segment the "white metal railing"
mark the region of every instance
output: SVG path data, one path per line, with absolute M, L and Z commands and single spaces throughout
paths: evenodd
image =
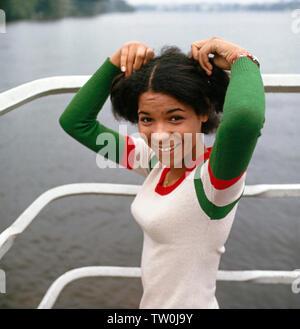
M 80 183 L 76 184 L 71 184 L 55 187 L 45 192 L 41 195 L 5 230 L 0 235 L 0 260 L 12 246 L 15 238 L 23 232 L 37 216 L 43 208 L 54 200 L 70 196 L 89 194 L 123 196 L 135 196 L 140 188 L 140 185 L 113 184 L 91 183 Z M 0 93 L 0 116 L 23 105 L 33 100 L 44 96 L 56 94 L 73 93 L 79 90 L 82 85 L 91 77 L 89 76 L 61 76 L 40 79 L 23 84 L 4 92 Z M 38 307 L 39 308 L 51 308 L 54 304 L 58 296 L 67 284 L 77 279 L 85 277 L 96 276 L 141 277 L 140 268 L 130 267 L 93 266 L 70 270 L 58 278 L 50 287 Z M 300 274 L 299 270 L 289 271 L 268 271 L 253 270 L 249 271 L 218 271 L 217 280 L 224 281 L 237 281 L 261 283 L 286 284 L 300 284 Z M 244 197 L 265 197 L 269 198 L 278 197 L 300 197 L 300 184 L 260 184 L 258 185 L 246 185 L 244 193 Z M 300 92 L 300 74 L 262 74 L 263 81 L 266 92 L 283 93 L 296 93 Z
M 135 196 L 140 188 L 140 185 L 116 184 L 94 183 L 78 183 L 59 186 L 48 190 L 38 197 L 31 205 L 27 207 L 21 215 L 17 218 L 13 224 L 0 234 L 0 260 L 10 248 L 17 236 L 24 232 L 24 231 L 36 217 L 46 205 L 55 200 L 66 197 L 77 195 L 91 194 L 102 195 L 127 196 Z M 260 184 L 250 186 L 246 184 L 243 196 L 246 197 L 265 197 L 269 198 L 278 197 L 300 197 L 300 184 Z
M 48 290 L 38 306 L 39 309 L 47 309 L 52 308 L 61 292 L 70 282 L 87 277 L 116 277 L 139 278 L 141 275 L 141 269 L 137 267 L 126 267 L 104 266 L 93 266 L 89 267 L 84 267 L 71 270 L 65 273 L 55 280 Z M 270 284 L 284 284 L 295 285 L 295 289 L 299 289 L 298 284 L 300 287 L 300 270 L 288 271 L 264 271 L 260 270 L 238 271 L 225 271 L 219 270 L 217 273 L 217 281 L 227 281 L 246 282 Z
M 136 185 L 114 184 L 92 183 L 80 183 L 78 184 L 71 184 L 59 186 L 48 190 L 41 195 L 17 218 L 13 224 L 0 234 L 0 260 L 10 248 L 17 236 L 24 232 L 24 231 L 36 217 L 44 207 L 54 200 L 69 196 L 89 194 L 124 196 L 135 196 L 140 186 Z
M 83 76 L 63 76 L 43 78 L 26 83 L 11 89 L 0 94 L 0 116 L 16 108 L 33 100 L 44 96 L 56 94 L 73 93 L 79 90 L 82 85 L 91 77 L 85 75 Z M 300 74 L 262 74 L 262 77 L 266 92 L 279 93 L 296 93 L 300 92 Z

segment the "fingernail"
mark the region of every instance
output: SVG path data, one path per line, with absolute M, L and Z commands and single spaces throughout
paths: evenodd
M 125 72 L 126 71 L 126 67 L 124 66 L 122 66 L 121 69 L 122 72 Z

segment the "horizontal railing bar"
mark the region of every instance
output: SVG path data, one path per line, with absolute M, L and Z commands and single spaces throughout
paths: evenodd
M 127 267 L 105 266 L 91 266 L 89 267 L 84 267 L 71 270 L 65 273 L 55 280 L 47 291 L 45 295 L 40 303 L 38 307 L 39 309 L 52 308 L 59 295 L 66 285 L 75 280 L 88 277 L 108 276 L 109 277 L 129 277 L 138 278 L 141 276 L 141 272 L 140 268 L 134 267 Z
M 41 97 L 58 94 L 75 93 L 81 88 L 90 77 L 91 76 L 60 76 L 56 77 L 51 77 L 39 79 L 23 84 L 8 90 L 0 93 L 0 116 L 23 105 Z
M 35 99 L 46 96 L 56 94 L 75 93 L 84 85 L 91 76 L 87 75 L 76 75 L 72 76 L 58 76 L 43 78 L 28 82 L 8 90 L 0 93 L 0 116 L 8 112 L 34 100 Z M 300 92 L 300 74 L 262 74 L 262 77 L 265 88 L 265 92 L 278 93 L 296 93 Z
M 246 197 L 260 197 L 273 198 L 278 197 L 282 198 L 287 197 L 300 197 L 300 184 L 258 184 L 256 185 L 247 185 L 245 186 L 245 190 L 243 196 Z
M 141 185 L 93 183 L 79 183 L 77 184 L 69 184 L 56 187 L 46 191 L 42 194 L 29 206 L 25 210 L 15 221 L 15 222 L 0 234 L 0 259 L 2 258 L 12 245 L 16 237 L 23 232 L 46 205 L 57 199 L 71 196 L 91 194 L 102 195 L 127 196 L 135 196 L 141 187 Z M 245 186 L 244 197 L 300 197 L 300 184 L 263 184 L 257 185 Z
M 141 277 L 141 271 L 140 267 L 127 267 L 105 266 L 92 266 L 88 267 L 76 268 L 65 273 L 55 280 L 49 288 L 38 306 L 38 309 L 47 309 L 52 308 L 61 292 L 70 282 L 80 279 L 90 277 L 116 277 L 137 278 Z M 218 270 L 217 275 L 217 281 L 234 281 L 258 283 L 273 284 L 300 284 L 300 270 L 288 271 L 267 271 L 257 270 L 235 271 L 230 271 Z
M 262 74 L 262 78 L 265 89 L 265 92 L 270 93 L 299 93 L 300 91 L 300 74 Z

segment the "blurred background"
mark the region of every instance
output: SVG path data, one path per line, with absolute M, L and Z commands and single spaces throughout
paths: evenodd
M 0 0 L 0 7 L 6 14 L 6 32 L 0 34 L 0 92 L 39 78 L 67 75 L 91 75 L 126 42 L 136 40 L 153 47 L 157 54 L 163 45 L 175 45 L 188 53 L 191 43 L 216 35 L 247 48 L 260 59 L 262 74 L 300 74 L 300 15 L 296 16 L 300 1 L 210 1 L 90 0 Z M 131 197 L 76 196 L 55 201 L 46 207 L 23 234 L 17 238 L 13 247 L 2 259 L 0 266 L 6 273 L 6 294 L 0 294 L 0 308 L 36 308 L 52 282 L 66 271 L 83 266 L 140 266 L 143 232 L 130 214 Z M 0 117 L 0 232 L 7 228 L 36 198 L 48 189 L 64 184 L 97 182 L 104 183 L 142 184 L 143 178 L 123 168 L 98 169 L 96 155 L 66 134 L 59 125 L 58 119 L 75 94 L 65 94 L 40 98 Z M 295 198 L 243 198 L 240 203 L 220 266 L 221 270 L 292 270 L 300 268 L 300 238 L 299 201 Z M 299 183 L 300 146 L 299 142 L 300 94 L 268 94 L 266 96 L 266 121 L 248 170 L 247 185 L 268 183 L 272 184 Z M 142 294 L 141 279 L 90 278 L 76 281 L 67 286 L 54 308 L 137 308 Z M 300 294 L 293 293 L 289 285 L 218 282 L 216 295 L 221 308 L 299 308 Z M 110 102 L 108 99 L 97 119 L 117 131 L 119 123 L 111 115 Z M 205 137 L 206 146 L 213 146 L 214 135 Z M 137 132 L 137 127 L 128 123 L 128 133 Z

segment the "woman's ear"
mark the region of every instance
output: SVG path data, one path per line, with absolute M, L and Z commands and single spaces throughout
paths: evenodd
M 208 114 L 202 114 L 200 115 L 201 119 L 202 122 L 206 122 L 208 120 L 209 116 Z M 209 106 L 210 108 L 211 104 L 210 99 L 207 97 L 205 97 L 205 99 L 207 103 Z
M 206 122 L 208 119 L 208 114 L 202 114 L 201 116 L 201 120 L 202 122 Z

